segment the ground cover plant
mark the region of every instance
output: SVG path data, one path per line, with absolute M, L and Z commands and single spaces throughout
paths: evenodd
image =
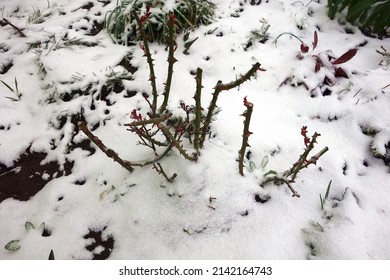
M 333 20 L 328 17 L 329 7 L 326 1 L 248 1 L 243 0 L 171 1 L 58 0 L 54 1 L 5 1 L 0 11 L 0 259 L 390 259 L 389 189 L 390 139 L 388 111 L 390 97 L 388 51 L 389 40 L 386 36 L 366 37 L 367 33 L 342 19 L 344 11 Z M 190 21 L 198 17 L 205 6 L 203 21 Z M 181 29 L 186 21 L 192 24 Z
M 335 18 L 336 14 L 341 13 L 346 9 L 346 14 L 345 16 L 346 20 L 350 22 L 359 26 L 365 33 L 369 35 L 390 36 L 388 29 L 390 26 L 390 17 L 388 11 L 390 8 L 390 1 L 386 0 L 385 1 L 369 0 L 359 0 L 355 1 L 347 0 L 328 0 L 328 14 L 331 19 Z
M 139 0 L 117 0 L 117 6 L 106 14 L 105 22 L 105 26 L 114 41 L 120 44 L 134 44 L 135 41 L 142 40 L 137 34 L 137 21 L 134 15 L 143 13 L 140 19 L 143 24 L 143 28 L 148 40 L 160 42 L 166 42 L 169 38 L 169 27 L 167 23 L 169 19 L 169 12 L 172 12 L 176 18 L 175 28 L 177 33 L 191 30 L 202 24 L 210 24 L 213 18 L 215 6 L 212 2 L 208 1 L 187 0 L 173 1 Z
M 315 97 L 319 91 L 323 95 L 330 95 L 332 92 L 332 87 L 337 83 L 339 78 L 344 78 L 348 79 L 349 77 L 345 70 L 341 67 L 339 65 L 347 62 L 355 56 L 357 52 L 357 48 L 350 49 L 340 56 L 336 57 L 331 50 L 329 50 L 316 54 L 307 54 L 309 51 L 309 47 L 299 38 L 293 34 L 289 33 L 281 33 L 275 40 L 275 47 L 277 44 L 277 40 L 284 35 L 289 35 L 300 41 L 300 53 L 296 56 L 298 60 L 303 60 L 307 56 L 311 56 L 311 58 L 315 60 L 315 65 L 313 71 L 319 81 L 317 85 L 313 88 L 310 88 L 305 82 L 306 77 L 298 81 L 295 76 L 289 76 L 283 81 L 281 85 L 289 83 L 294 86 L 304 86 L 307 90 L 311 92 L 311 96 Z M 318 42 L 318 34 L 316 30 L 314 33 L 312 45 L 312 52 L 316 49 Z

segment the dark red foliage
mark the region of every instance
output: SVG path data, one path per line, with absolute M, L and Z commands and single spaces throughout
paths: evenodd
M 137 121 L 141 121 L 142 119 L 142 115 L 139 113 L 138 115 L 136 109 L 135 109 L 131 112 L 131 116 L 130 117 L 135 120 Z
M 349 78 L 348 77 L 348 76 L 346 72 L 340 67 L 339 67 L 335 69 L 335 77 Z
M 176 17 L 174 13 L 169 13 L 169 23 L 175 24 L 176 20 Z
M 176 132 L 179 134 L 184 134 L 185 130 L 184 126 L 182 125 L 178 125 L 176 128 Z
M 307 136 L 307 126 L 302 126 L 301 130 L 301 134 L 304 138 L 304 143 L 306 147 L 308 147 L 310 143 L 310 139 Z
M 146 13 L 140 17 L 140 22 L 143 23 L 149 18 L 151 14 L 150 10 L 150 6 L 148 3 L 146 6 Z
M 317 56 L 315 68 L 315 73 L 317 73 L 321 68 L 323 66 L 322 63 L 318 57 Z
M 314 33 L 314 40 L 312 44 L 313 44 L 313 50 L 317 47 L 318 41 L 318 35 L 316 30 Z
M 302 126 L 301 131 L 301 135 L 305 137 L 307 134 L 307 126 Z
M 303 42 L 300 46 L 300 49 L 302 53 L 307 53 L 309 51 L 309 47 L 305 44 Z
M 186 105 L 184 102 L 180 102 L 180 107 L 187 113 L 189 113 L 191 109 L 190 106 Z
M 351 49 L 338 58 L 331 63 L 335 65 L 337 64 L 341 64 L 346 62 L 353 58 L 356 54 L 357 53 L 357 49 Z
M 248 96 L 244 97 L 243 103 L 245 104 L 243 105 L 247 107 L 248 105 L 247 97 Z

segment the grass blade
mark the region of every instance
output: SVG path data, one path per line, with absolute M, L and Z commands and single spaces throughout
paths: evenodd
M 16 77 L 15 78 L 15 83 L 14 81 L 15 85 L 15 87 L 17 94 L 19 92 L 18 87 L 18 83 Z
M 10 91 L 14 92 L 14 89 L 9 86 L 8 84 L 1 80 L 1 81 Z
M 332 180 L 331 180 L 328 185 L 325 196 L 325 200 L 327 200 L 329 196 L 330 189 L 332 182 Z
M 352 1 L 350 5 L 348 10 L 347 19 L 350 21 L 354 21 L 358 19 L 363 12 L 364 10 L 368 9 L 376 2 L 378 2 L 378 0 L 357 0 L 353 1 Z

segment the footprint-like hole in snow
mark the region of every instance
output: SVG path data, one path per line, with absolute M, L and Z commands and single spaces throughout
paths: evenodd
M 271 198 L 271 196 L 267 194 L 265 195 L 255 194 L 254 198 L 257 203 L 263 203 L 261 204 L 268 202 Z

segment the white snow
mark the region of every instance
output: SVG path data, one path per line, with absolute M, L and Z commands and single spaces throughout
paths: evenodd
M 206 109 L 217 81 L 230 82 L 246 72 L 257 61 L 266 70 L 239 87 L 220 94 L 218 105 L 222 110 L 212 124 L 213 137 L 206 142 L 196 163 L 185 160 L 176 150 L 161 162 L 167 174 L 178 173 L 174 183 L 169 183 L 151 167 L 137 168 L 132 174 L 104 155 L 97 147 L 93 155 L 79 148 L 66 153 L 75 128 L 69 119 L 82 109 L 89 125 L 101 124 L 93 133 L 125 159 L 138 160 L 153 157 L 153 153 L 137 144 L 137 136 L 127 131 L 124 125 L 130 121 L 130 112 L 136 108 L 144 116 L 149 108 L 142 95 L 142 91 L 150 94 L 149 69 L 139 45 L 128 47 L 115 45 L 104 30 L 95 36 L 87 36 L 83 28 L 91 25 L 94 19 L 103 20 L 105 13 L 114 8 L 116 0 L 103 7 L 103 2 L 58 0 L 50 8 L 44 0 L 12 1 L 1 2 L 0 15 L 22 29 L 27 37 L 23 39 L 9 24 L 0 28 L 0 67 L 12 60 L 13 66 L 0 79 L 13 87 L 15 76 L 22 96 L 18 102 L 4 97 L 15 97 L 14 93 L 0 83 L 0 162 L 10 168 L 29 146 L 32 151 L 48 153 L 43 163 L 57 161 L 61 166 L 68 160 L 74 161 L 72 174 L 50 180 L 41 191 L 26 202 L 8 198 L 0 203 L 0 259 L 47 259 L 52 248 L 57 259 L 90 259 L 106 249 L 100 245 L 91 252 L 85 248 L 94 240 L 84 238 L 90 230 L 100 232 L 103 241 L 114 240 L 109 259 L 390 259 L 390 167 L 370 151 L 371 144 L 379 154 L 389 156 L 390 128 L 390 67 L 378 65 L 384 58 L 375 51 L 382 46 L 390 50 L 390 38 L 382 40 L 366 37 L 355 27 L 348 24 L 343 26 L 327 17 L 326 1 L 312 2 L 306 7 L 292 0 L 278 1 L 264 1 L 258 6 L 252 6 L 242 0 L 213 0 L 217 6 L 215 22 L 191 32 L 190 38 L 199 38 L 184 56 L 183 37 L 179 36 L 169 108 L 177 115 L 183 114 L 178 103 L 194 104 L 195 78 L 190 73 L 199 67 L 203 69 L 202 105 Z M 270 170 L 281 172 L 289 169 L 303 151 L 304 143 L 300 131 L 302 126 L 308 126 L 309 136 L 316 132 L 320 133 L 313 155 L 326 146 L 330 149 L 314 164 L 301 171 L 293 185 L 302 197 L 293 197 L 286 185 L 260 185 L 264 174 Z M 314 55 L 324 55 L 328 49 L 337 57 L 365 41 L 366 45 L 358 48 L 356 56 L 341 66 L 351 78 L 339 78 L 326 97 L 317 89 L 313 97 L 310 91 L 322 82 L 331 69 L 324 67 L 316 74 Z M 131 64 L 139 69 L 125 83 L 125 91 L 119 94 L 111 93 L 107 99 L 114 103 L 111 107 L 98 98 L 98 92 L 77 96 L 68 102 L 61 100 L 62 94 L 80 89 L 84 90 L 91 84 L 98 91 L 114 72 L 116 76 L 126 71 L 119 63 L 127 54 L 131 54 Z M 244 96 L 255 105 L 249 130 L 253 132 L 249 139 L 251 158 L 256 167 L 251 173 L 246 167 L 244 176 L 239 175 L 237 161 L 243 127 Z M 167 68 L 165 47 L 151 43 L 159 94 L 163 91 Z M 270 23 L 269 38 L 264 44 L 257 42 L 244 51 L 253 29 L 259 29 L 263 19 Z M 273 41 L 283 32 L 291 32 L 303 40 L 311 49 L 298 61 L 300 42 L 287 34 L 279 38 L 276 46 Z M 71 38 L 98 43 L 95 47 L 62 45 L 65 34 Z M 28 23 L 28 17 L 37 9 L 51 13 L 42 24 Z M 37 228 L 43 221 L 51 236 L 44 236 L 37 230 L 25 231 L 24 226 L 28 220 Z M 21 249 L 11 253 L 2 248 L 11 240 L 20 240 Z M 324 197 L 328 183 L 332 180 L 330 195 L 322 210 L 319 195 Z M 316 29 L 318 34 L 318 47 L 312 51 L 313 34 Z M 138 91 L 136 97 L 124 98 L 126 89 Z M 364 135 L 363 128 L 376 129 L 376 135 Z M 87 138 L 81 131 L 73 140 L 78 143 Z M 95 4 L 90 10 L 77 9 L 88 2 Z M 58 130 L 60 119 L 65 116 L 69 120 Z M 40 46 L 29 50 L 28 43 L 40 42 Z M 264 203 L 256 202 L 255 196 L 270 199 Z M 266 155 L 270 160 L 263 169 L 261 162 Z M 343 30 L 347 25 L 355 33 L 349 35 Z M 166 1 L 166 8 L 174 7 L 174 1 Z M 298 85 L 303 81 L 310 89 Z M 84 179 L 85 185 L 74 184 Z M 281 85 L 290 76 L 292 81 Z M 41 174 L 46 181 L 50 174 Z

